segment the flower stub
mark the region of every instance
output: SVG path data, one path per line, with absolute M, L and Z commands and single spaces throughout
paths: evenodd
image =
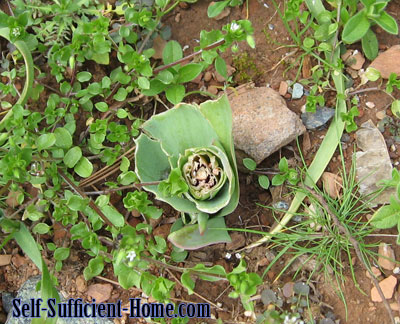
M 183 165 L 182 172 L 185 179 L 189 187 L 190 194 L 196 199 L 202 200 L 211 199 L 217 194 L 224 184 L 226 180 L 226 175 L 216 157 L 216 156 L 208 152 L 202 151 L 197 153 L 194 153 L 188 156 L 188 161 Z

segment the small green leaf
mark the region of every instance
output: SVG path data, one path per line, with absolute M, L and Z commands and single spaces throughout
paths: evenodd
M 167 180 L 164 180 L 160 182 L 158 186 L 158 190 L 165 196 L 167 197 L 176 196 L 180 196 L 184 193 L 188 191 L 189 189 L 188 185 L 183 177 L 180 169 L 178 168 L 174 168 L 170 173 Z
M 371 220 L 372 225 L 373 225 L 377 228 L 383 229 L 390 228 L 394 226 L 399 222 L 400 216 L 400 210 L 394 208 L 390 205 L 385 205 L 378 209 L 374 214 Z
M 201 72 L 203 67 L 202 64 L 196 63 L 189 63 L 191 64 L 187 64 L 180 69 L 178 73 L 177 83 L 185 83 L 191 81 L 197 77 Z
M 95 105 L 96 109 L 100 111 L 100 112 L 104 112 L 108 111 L 108 104 L 104 102 L 97 102 Z
M 54 134 L 52 133 L 48 133 L 50 134 L 44 134 L 40 136 L 39 137 L 36 142 L 36 144 L 39 150 L 43 150 L 49 148 L 55 144 L 56 140 L 56 138 Z
M 37 223 L 32 230 L 33 233 L 36 234 L 45 234 L 49 232 L 51 227 L 45 223 Z
M 228 4 L 230 0 L 226 0 L 224 1 L 215 2 L 211 5 L 209 5 L 207 12 L 207 14 L 209 18 L 213 18 L 219 15 Z
M 183 85 L 177 84 L 178 85 L 173 85 L 166 89 L 165 93 L 166 93 L 167 100 L 176 105 L 181 102 L 184 97 L 185 93 L 185 88 Z
M 67 149 L 71 147 L 72 145 L 72 137 L 68 130 L 66 128 L 62 127 L 55 129 L 54 133 L 56 140 L 55 145 L 64 149 Z
M 82 157 L 79 161 L 74 168 L 74 170 L 77 174 L 83 178 L 85 178 L 89 177 L 92 173 L 93 169 L 93 165 L 92 164 L 86 157 Z
M 83 198 L 76 195 L 72 195 L 67 201 L 67 206 L 73 211 L 83 211 L 86 207 L 88 204 L 88 200 Z
M 54 253 L 54 259 L 58 261 L 62 261 L 68 258 L 70 253 L 70 249 L 69 248 L 61 247 L 59 248 L 57 248 Z
M 121 172 L 127 172 L 129 169 L 130 163 L 129 159 L 124 156 L 123 156 L 121 160 L 120 169 Z
M 394 100 L 391 105 L 391 110 L 393 114 L 394 115 L 399 118 L 400 118 L 400 100 Z
M 172 41 L 174 40 L 168 42 L 165 46 L 163 50 L 163 60 L 164 64 L 169 64 L 174 62 L 182 58 L 183 56 L 183 52 L 180 44 L 176 41 Z
M 349 20 L 344 27 L 342 34 L 342 38 L 344 42 L 349 43 L 353 43 L 361 39 L 367 32 L 370 27 L 370 23 L 366 16 L 366 14 L 365 10 L 362 10 L 352 17 Z
M 82 71 L 84 72 L 79 72 L 77 75 L 77 80 L 80 82 L 84 82 L 88 81 L 92 78 L 92 74 L 90 72 Z
M 138 84 L 141 89 L 146 89 L 144 90 L 150 89 L 150 84 L 149 80 L 145 77 L 139 77 L 138 80 Z
M 379 79 L 381 75 L 379 71 L 377 69 L 370 67 L 368 67 L 364 75 L 368 80 L 373 82 Z
M 372 60 L 376 58 L 378 54 L 378 49 L 379 49 L 378 45 L 378 41 L 376 36 L 374 32 L 370 29 L 369 29 L 362 39 L 362 48 L 365 55 L 369 60 Z
M 195 286 L 195 282 L 193 280 L 190 276 L 190 272 L 189 271 L 185 271 L 181 276 L 181 281 L 182 285 L 186 288 L 189 295 L 193 294 Z
M 97 257 L 95 258 L 90 260 L 87 267 L 84 270 L 84 277 L 86 281 L 87 281 L 98 275 L 100 275 L 104 268 L 104 263 L 103 258 L 99 257 Z
M 383 29 L 387 32 L 391 34 L 397 35 L 398 33 L 398 26 L 396 21 L 394 18 L 384 11 L 382 11 L 381 15 L 379 18 L 375 18 L 374 21 Z
M 125 226 L 124 225 L 125 223 L 124 216 L 118 212 L 115 208 L 108 205 L 105 206 L 101 208 L 101 210 L 104 214 L 111 222 L 114 226 L 119 227 Z
M 270 184 L 270 181 L 268 177 L 264 175 L 262 175 L 258 177 L 258 181 L 260 186 L 265 189 L 268 189 Z
M 65 155 L 63 159 L 64 164 L 68 167 L 72 169 L 81 158 L 82 156 L 82 152 L 80 148 L 76 146 L 69 149 L 69 150 Z
M 128 115 L 127 111 L 125 109 L 119 108 L 117 111 L 117 117 L 121 119 L 126 118 Z
M 283 173 L 287 172 L 288 170 L 288 162 L 286 158 L 284 157 L 280 160 L 279 165 L 279 170 Z
M 117 92 L 113 97 L 115 100 L 120 101 L 120 102 L 125 100 L 128 94 L 127 90 L 126 89 L 121 87 L 122 88 L 119 88 Z
M 156 78 L 160 81 L 165 84 L 170 84 L 172 81 L 174 77 L 172 73 L 170 71 L 166 70 L 164 70 L 159 73 Z
M 307 37 L 303 40 L 303 45 L 306 49 L 310 49 L 314 46 L 315 42 L 314 39 Z
M 226 79 L 228 78 L 227 71 L 226 61 L 219 56 L 215 59 L 215 68 L 216 70 L 220 75 Z
M 272 185 L 274 186 L 278 186 L 283 184 L 286 179 L 283 175 L 279 174 L 275 175 L 272 179 Z
M 249 158 L 244 158 L 243 161 L 244 166 L 251 171 L 254 171 L 256 169 L 257 165 L 255 161 L 253 159 Z
M 123 173 L 118 176 L 118 182 L 122 185 L 129 185 L 133 183 L 138 181 L 138 178 L 136 174 L 132 171 L 128 171 L 128 172 Z

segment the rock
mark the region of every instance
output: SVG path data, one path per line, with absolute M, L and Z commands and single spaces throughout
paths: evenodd
M 356 158 L 356 177 L 360 184 L 359 190 L 361 194 L 366 195 L 373 193 L 379 189 L 378 183 L 379 183 L 383 180 L 391 179 L 392 167 L 390 158 L 383 135 L 381 133 L 375 126 L 371 120 L 366 121 L 368 122 L 363 123 L 356 133 L 356 140 L 358 148 L 362 151 L 355 152 Z M 373 204 L 382 204 L 389 203 L 391 195 L 395 193 L 395 188 L 389 188 L 384 191 L 376 198 L 374 199 Z
M 388 79 L 391 73 L 395 73 L 400 76 L 400 63 L 399 65 L 400 57 L 400 45 L 394 45 L 386 51 L 378 55 L 378 57 L 368 66 L 378 70 L 381 74 L 382 78 Z
M 78 292 L 82 293 L 86 292 L 87 288 L 87 283 L 83 276 L 81 275 L 75 279 L 75 281 L 76 287 Z
M 343 182 L 341 177 L 340 176 L 333 173 L 328 172 L 324 172 L 322 175 L 322 180 L 324 188 L 326 192 L 331 198 L 336 199 L 340 197 L 340 192 L 342 188 Z
M 288 90 L 288 86 L 287 82 L 283 81 L 281 81 L 280 84 L 279 89 L 279 93 L 281 96 L 285 96 L 286 95 Z
M 304 79 L 307 79 L 311 77 L 312 76 L 312 72 L 311 71 L 312 67 L 311 56 L 309 55 L 305 55 L 304 58 L 302 68 L 302 75 Z
M 390 304 L 390 308 L 394 311 L 399 311 L 400 309 L 399 303 L 395 302 L 391 303 Z
M 306 112 L 301 114 L 301 118 L 304 124 L 307 129 L 315 129 L 324 125 L 335 115 L 335 109 L 330 108 L 326 107 L 317 107 L 316 112 L 314 113 L 310 112 Z
M 4 266 L 10 264 L 12 256 L 13 255 L 0 255 L 0 266 Z
M 380 111 L 379 110 L 376 114 L 377 119 L 382 120 L 386 115 L 386 111 L 384 110 Z
M 214 85 L 210 85 L 207 89 L 207 91 L 211 93 L 212 94 L 217 95 L 218 93 L 218 87 Z
M 222 11 L 220 14 L 213 18 L 218 21 L 219 20 L 221 20 L 226 17 L 230 15 L 231 10 L 229 6 L 226 6 Z M 209 5 L 210 8 L 210 6 L 215 4 L 214 0 L 213 3 L 212 1 Z
M 387 278 L 381 281 L 380 281 L 379 285 L 382 290 L 384 295 L 386 299 L 388 299 L 392 298 L 397 282 L 397 279 L 392 275 Z M 375 286 L 371 290 L 371 300 L 374 302 L 382 302 L 382 300 Z
M 284 100 L 276 91 L 267 87 L 256 88 L 246 85 L 240 87 L 229 95 L 229 99 L 233 114 L 233 134 L 235 147 L 242 150 L 254 159 L 257 164 L 267 157 L 292 141 L 298 136 L 304 133 L 305 129 L 299 118 L 293 112 L 288 109 Z
M 113 290 L 113 286 L 112 285 L 107 283 L 108 284 L 93 284 L 88 287 L 87 295 L 91 298 L 92 298 L 96 299 L 96 303 L 102 303 L 108 300 L 111 296 L 112 290 Z
M 206 71 L 208 72 L 205 72 L 204 76 L 204 80 L 205 82 L 209 82 L 212 78 L 212 73 L 210 71 Z
M 15 267 L 18 268 L 27 263 L 27 258 L 24 257 L 18 254 L 17 254 L 12 257 L 12 262 Z
M 353 69 L 356 70 L 360 70 L 365 62 L 365 59 L 361 52 L 357 51 L 359 50 L 355 50 L 353 51 L 350 50 L 346 52 L 342 57 L 347 65 Z
M 181 19 L 181 14 L 179 13 L 177 13 L 174 20 L 175 20 L 175 22 L 179 23 Z
M 289 282 L 287 283 L 283 286 L 282 291 L 284 297 L 289 298 L 293 296 L 293 288 L 295 283 L 293 282 Z
M 261 300 L 264 305 L 267 306 L 270 304 L 274 304 L 277 302 L 277 298 L 275 292 L 270 289 L 264 289 L 261 293 Z
M 19 290 L 16 298 L 20 298 L 22 303 L 29 303 L 31 298 L 41 298 L 41 292 L 36 290 L 37 283 L 41 280 L 41 276 L 35 276 L 28 279 L 22 286 Z M 58 318 L 57 324 L 115 324 L 112 320 L 104 318 Z M 12 317 L 12 312 L 10 312 L 6 324 L 26 324 L 31 323 L 31 319 L 22 317 L 18 318 Z M 62 294 L 59 293 L 62 303 L 67 301 Z M 3 304 L 3 309 L 12 309 L 12 305 L 7 305 L 5 308 Z
M 375 107 L 375 104 L 372 102 L 369 101 L 365 103 L 366 106 L 371 109 Z
M 23 193 L 22 192 L 18 190 L 16 191 L 9 191 L 8 195 L 7 196 L 6 203 L 9 207 L 14 208 L 20 205 L 20 204 L 18 200 L 19 196 Z
M 388 244 L 384 243 L 380 243 L 378 252 L 379 256 L 378 260 L 378 264 L 383 268 L 390 271 L 394 270 L 395 266 L 395 255 L 394 251 Z
M 188 9 L 189 6 L 188 3 L 184 2 L 179 2 L 179 7 L 183 9 Z
M 299 99 L 303 96 L 304 92 L 304 86 L 299 83 L 295 83 L 293 86 L 292 95 L 292 99 Z
M 244 246 L 246 242 L 244 234 L 243 234 L 239 232 L 234 232 L 231 236 L 232 242 L 226 244 L 226 249 L 229 250 L 236 250 Z
M 198 85 L 200 84 L 203 77 L 203 75 L 201 72 L 196 78 L 190 81 L 192 83 L 198 84 Z
M 372 268 L 371 266 L 371 270 L 372 272 L 375 276 L 377 279 L 380 275 L 381 276 L 382 273 L 381 272 L 378 268 L 373 266 Z M 366 276 L 370 279 L 372 279 L 370 274 L 367 270 L 366 272 Z
M 131 212 L 131 214 L 132 216 L 137 218 L 140 217 L 141 217 L 141 213 L 137 210 L 133 209 Z

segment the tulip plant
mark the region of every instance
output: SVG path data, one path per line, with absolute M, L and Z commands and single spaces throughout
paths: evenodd
M 174 230 L 168 237 L 171 242 L 179 248 L 188 249 L 195 249 L 215 243 L 230 242 L 230 238 L 225 227 L 225 223 L 222 217 L 234 211 L 238 203 L 239 195 L 238 177 L 232 135 L 232 117 L 228 99 L 224 96 L 217 100 L 204 102 L 200 106 L 182 103 L 163 113 L 154 116 L 142 125 L 143 132 L 136 141 L 135 168 L 141 182 L 153 184 L 144 186 L 146 190 L 154 193 L 157 199 L 166 202 L 182 213 L 182 218 L 174 224 Z

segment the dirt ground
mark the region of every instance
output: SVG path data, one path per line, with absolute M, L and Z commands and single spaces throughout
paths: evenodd
M 241 43 L 239 53 L 234 55 L 230 51 L 223 54 L 228 64 L 237 69 L 234 79 L 238 84 L 249 81 L 247 77 L 258 86 L 269 85 L 277 91 L 282 80 L 294 80 L 298 65 L 283 74 L 289 64 L 293 62 L 299 53 L 292 54 L 293 48 L 283 47 L 292 43 L 273 5 L 268 1 L 248 0 L 248 13 L 246 6 L 232 8 L 230 14 L 221 20 L 209 19 L 207 15 L 208 0 L 201 0 L 185 9 L 178 7 L 163 22 L 172 27 L 172 39 L 177 40 L 180 44 L 189 46 L 185 54 L 192 53 L 201 30 L 216 29 L 233 20 L 244 19 L 248 16 L 252 23 L 255 33 L 256 48 L 252 49 Z M 327 312 L 332 312 L 341 323 L 364 323 L 381 324 L 390 323 L 385 309 L 382 303 L 372 303 L 370 298 L 371 282 L 361 265 L 355 262 L 355 273 L 360 289 L 356 288 L 347 265 L 345 265 L 346 284 L 342 287 L 347 305 L 347 309 L 330 282 L 320 275 L 313 277 L 312 282 L 316 290 L 315 297 L 311 304 L 313 314 L 319 314 L 320 319 L 326 316 Z M 239 205 L 235 212 L 225 218 L 229 227 L 249 228 L 262 231 L 268 231 L 274 220 L 269 210 L 256 204 L 268 205 L 273 201 L 270 193 L 260 188 L 255 177 L 241 172 L 240 177 L 241 196 Z M 111 302 L 122 299 L 123 305 L 130 298 L 138 296 L 140 292 L 135 289 L 126 291 L 119 287 L 110 267 L 106 267 L 102 279 L 96 278 L 86 284 L 82 283 L 82 274 L 88 258 L 79 245 L 75 244 L 68 261 L 64 262 L 63 270 L 57 275 L 60 285 L 60 289 L 65 296 L 86 298 L 87 285 L 95 283 L 111 283 L 113 287 Z M 240 301 L 228 298 L 227 282 L 202 283 L 196 285 L 196 292 L 220 307 L 212 309 L 213 315 L 225 323 L 237 323 L 250 321 L 244 315 Z M 17 291 L 22 283 L 29 277 L 39 273 L 36 268 L 18 249 L 16 245 L 8 244 L 2 252 L 14 255 L 11 264 L 0 268 L 0 291 Z M 239 262 L 234 256 L 228 261 L 225 256 L 228 251 L 225 244 L 220 244 L 189 253 L 188 262 L 200 261 L 208 265 L 217 264 L 222 265 L 228 272 Z M 361 115 L 355 119 L 358 125 L 369 119 L 377 123 L 376 113 L 384 108 L 390 116 L 389 99 L 384 93 L 368 92 L 360 95 L 361 103 L 360 107 Z M 286 260 L 284 256 L 280 262 L 265 274 L 262 288 L 281 289 L 286 282 L 293 281 L 293 271 L 277 277 Z M 265 245 L 244 253 L 250 271 L 257 271 L 261 276 L 269 263 L 261 262 L 269 251 Z M 311 144 L 307 151 L 303 151 L 307 163 L 311 163 L 325 130 L 308 131 Z M 261 167 L 273 167 L 281 156 L 292 157 L 299 152 L 295 142 L 262 163 Z M 168 215 L 158 226 L 160 234 L 168 234 L 169 227 L 177 216 L 172 208 L 162 205 Z M 384 49 L 399 43 L 398 37 L 377 30 L 379 45 Z M 177 301 L 205 302 L 197 296 L 188 296 L 183 288 L 177 283 L 173 298 Z M 299 115 L 306 98 L 296 100 L 286 99 L 289 108 Z M 346 165 L 350 166 L 355 137 L 351 133 L 349 142 L 345 151 Z M 391 1 L 388 12 L 400 22 L 400 1 Z M 392 162 L 400 161 L 399 143 L 395 143 L 397 149 L 391 153 Z M 258 239 L 257 235 L 243 233 L 246 245 Z M 400 257 L 400 247 L 396 246 L 395 241 L 385 238 L 384 242 L 392 244 L 396 255 Z M 329 165 L 327 170 L 338 170 L 338 155 Z M 60 227 L 60 240 L 68 243 L 68 234 Z M 261 313 L 265 308 L 259 299 L 256 310 Z M 188 87 L 192 90 L 198 89 L 199 84 L 190 83 Z M 374 108 L 366 108 L 365 103 L 369 101 L 376 104 Z M 393 143 L 389 133 L 384 133 L 389 145 Z M 212 80 L 203 85 L 223 85 Z M 332 94 L 328 94 L 328 105 L 333 103 Z M 0 312 L 0 323 L 5 321 L 5 314 Z M 296 280 L 306 277 L 307 273 L 302 273 L 297 276 Z M 394 300 L 400 300 L 400 293 L 396 292 Z M 139 323 L 136 320 L 124 323 Z M 203 100 L 195 96 L 192 100 Z M 281 10 L 284 2 L 279 1 Z M 240 60 L 242 67 L 236 66 Z M 52 266 L 50 254 L 48 260 Z M 317 63 L 310 60 L 311 65 Z M 368 60 L 363 67 L 368 66 Z M 162 273 L 172 279 L 167 273 Z M 287 58 L 282 60 L 288 54 Z

